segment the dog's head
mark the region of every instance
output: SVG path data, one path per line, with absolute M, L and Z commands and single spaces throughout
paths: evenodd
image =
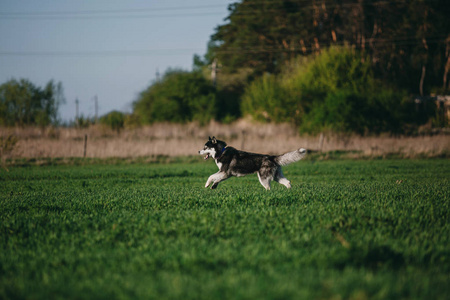
M 205 155 L 205 160 L 209 158 L 210 157 L 216 158 L 220 156 L 223 152 L 225 148 L 227 145 L 225 142 L 218 140 L 213 136 L 213 138 L 209 137 L 209 139 L 205 144 L 203 149 L 198 151 L 200 155 Z

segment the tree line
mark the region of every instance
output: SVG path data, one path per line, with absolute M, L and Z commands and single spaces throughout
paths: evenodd
M 450 85 L 450 9 L 445 0 L 386 1 L 382 0 L 284 0 L 264 1 L 244 0 L 230 5 L 226 23 L 217 27 L 208 44 L 207 53 L 202 57 L 194 56 L 194 72 L 170 72 L 143 92 L 134 104 L 134 112 L 144 124 L 159 120 L 158 111 L 164 120 L 181 121 L 197 120 L 203 123 L 211 119 L 226 121 L 249 115 L 262 122 L 290 122 L 296 124 L 300 131 L 313 133 L 325 130 L 365 133 L 391 132 L 398 133 L 407 133 L 441 114 L 433 102 L 422 103 L 419 107 L 413 100 L 413 95 L 428 95 L 432 93 L 448 93 Z M 221 66 L 216 87 L 211 82 L 209 74 L 213 62 L 218 62 Z M 209 86 L 196 90 L 194 86 Z M 439 124 L 448 125 L 448 120 Z M 166 110 L 171 106 L 170 115 Z M 171 87 L 177 87 L 176 92 Z
M 52 80 L 47 83 L 44 87 L 40 87 L 25 79 L 16 80 L 12 79 L 0 85 L 0 126 L 21 126 L 36 125 L 41 126 L 56 125 L 60 122 L 58 112 L 59 106 L 65 102 L 63 91 L 63 87 L 61 82 L 56 83 Z
M 428 93 L 436 89 L 448 90 L 450 82 L 449 74 L 450 68 L 450 7 L 447 0 L 394 0 L 390 1 L 380 0 L 286 0 L 264 1 L 245 0 L 230 5 L 227 24 L 218 26 L 210 41 L 207 56 L 209 62 L 218 57 L 224 67 L 232 72 L 244 67 L 250 67 L 260 74 L 266 72 L 275 73 L 280 72 L 286 62 L 299 55 L 307 55 L 317 53 L 330 46 L 347 45 L 368 55 L 377 77 L 416 94 Z
M 139 94 L 133 103 L 133 113 L 128 115 L 118 112 L 112 112 L 102 117 L 100 122 L 117 130 L 125 126 L 138 126 L 162 121 L 177 122 L 196 121 L 204 125 L 213 119 L 223 122 L 230 122 L 238 118 L 248 116 L 263 122 L 291 122 L 303 132 L 315 133 L 325 130 L 341 132 L 372 133 L 388 132 L 405 133 L 414 131 L 418 126 L 436 118 L 440 120 L 439 126 L 448 126 L 448 122 L 432 101 L 418 105 L 412 101 L 413 95 L 448 94 L 450 87 L 450 7 L 445 0 L 279 0 L 265 1 L 243 0 L 230 5 L 228 15 L 223 24 L 216 28 L 209 41 L 206 53 L 202 56 L 194 56 L 193 71 L 170 70 Z M 46 124 L 57 122 L 57 109 L 62 100 L 62 86 L 51 81 L 44 89 L 37 87 L 25 80 L 11 80 L 0 87 L 0 125 Z M 217 83 L 213 82 L 211 72 L 217 72 Z M 221 69 L 211 69 L 213 65 Z

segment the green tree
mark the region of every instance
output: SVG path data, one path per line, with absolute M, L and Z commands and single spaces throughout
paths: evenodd
M 113 111 L 105 115 L 100 118 L 100 124 L 104 125 L 111 128 L 111 129 L 117 131 L 119 134 L 120 130 L 124 128 L 125 119 L 126 117 L 124 113 L 117 111 Z
M 15 126 L 34 125 L 45 126 L 58 123 L 58 115 L 59 105 L 65 102 L 64 98 L 62 84 L 51 81 L 43 88 L 38 87 L 26 79 L 17 80 L 12 79 L 0 86 L 0 124 L 4 126 Z
M 296 53 L 301 53 L 302 48 L 298 46 L 302 43 L 308 47 L 307 53 L 310 53 L 312 34 L 308 29 L 308 24 L 312 22 L 310 11 L 302 9 L 302 3 L 297 1 L 264 1 L 260 2 L 244 0 L 240 3 L 235 3 L 229 6 L 228 23 L 217 27 L 216 32 L 212 35 L 208 48 L 207 59 L 218 58 L 226 70 L 231 71 L 244 67 L 251 67 L 258 73 L 279 71 L 285 61 L 294 57 Z
M 209 81 L 204 78 L 200 71 L 189 72 L 176 70 L 166 72 L 161 81 L 156 82 L 140 94 L 139 98 L 134 103 L 134 113 L 138 116 L 142 123 L 147 124 L 164 121 L 177 122 L 198 121 L 203 124 L 216 117 L 217 113 L 216 90 Z
M 323 131 L 366 133 L 393 132 L 401 132 L 406 124 L 414 121 L 414 112 L 405 100 L 405 93 L 385 86 L 378 80 L 374 78 L 372 67 L 367 58 L 350 48 L 338 48 L 332 47 L 318 55 L 295 60 L 279 76 L 267 75 L 254 81 L 246 90 L 243 97 L 242 110 L 255 118 L 279 122 L 291 122 L 297 124 L 302 132 L 317 133 Z
M 234 72 L 243 67 L 251 67 L 257 75 L 265 72 L 279 73 L 294 56 L 319 53 L 330 46 L 349 45 L 368 55 L 376 77 L 412 92 L 424 94 L 437 87 L 447 89 L 450 82 L 450 45 L 450 7 L 447 0 L 423 0 L 401 1 L 369 0 L 319 0 L 299 1 L 295 0 L 263 1 L 243 0 L 229 6 L 229 14 L 225 24 L 218 26 L 211 37 L 205 57 L 210 63 L 216 57 L 223 66 L 224 72 Z
M 290 99 L 287 95 L 285 90 L 281 85 L 280 79 L 277 76 L 268 74 L 264 74 L 264 75 L 252 82 L 247 88 L 243 96 L 242 105 L 242 111 L 244 115 L 251 115 L 257 120 L 262 121 L 285 122 L 292 122 L 294 117 L 295 111 L 294 107 L 296 103 L 291 103 Z

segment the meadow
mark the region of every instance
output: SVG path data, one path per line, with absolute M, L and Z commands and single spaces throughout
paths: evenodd
M 209 175 L 216 171 L 215 163 L 192 158 L 172 163 L 121 163 L 111 164 L 91 163 L 79 165 L 22 165 L 0 170 L 0 298 L 5 299 L 447 299 L 450 294 L 450 161 L 446 159 L 408 160 L 305 160 L 284 168 L 285 175 L 293 183 L 291 190 L 273 182 L 271 191 L 264 191 L 255 175 L 227 180 L 215 190 L 204 189 L 204 183 Z
M 386 157 L 393 155 L 404 158 L 450 158 L 450 132 L 447 128 L 437 132 L 425 131 L 413 136 L 398 136 L 389 134 L 363 136 L 351 134 L 339 134 L 328 132 L 317 135 L 301 135 L 292 124 L 256 123 L 243 119 L 229 124 L 211 122 L 206 127 L 194 122 L 184 124 L 158 123 L 147 126 L 125 129 L 117 132 L 100 125 L 94 125 L 87 128 L 35 127 L 0 127 L 0 157 L 4 160 L 23 158 L 65 158 L 82 157 L 107 159 L 111 157 L 130 158 L 137 158 L 161 155 L 173 157 L 195 155 L 207 140 L 210 135 L 225 141 L 230 145 L 242 150 L 261 153 L 278 154 L 291 151 L 300 147 L 325 153 L 336 151 L 346 152 L 351 154 L 349 158 Z M 7 151 L 8 145 L 4 141 L 12 137 L 17 142 Z

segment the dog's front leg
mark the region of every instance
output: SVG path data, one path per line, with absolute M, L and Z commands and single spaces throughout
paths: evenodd
M 210 176 L 207 181 L 205 185 L 205 189 L 206 188 L 213 183 L 213 184 L 211 187 L 211 189 L 216 189 L 219 183 L 220 182 L 227 179 L 228 177 L 227 173 L 221 172 L 220 171 L 216 173 Z
M 205 185 L 205 188 L 208 188 L 209 186 L 213 181 L 214 175 L 217 175 L 215 174 L 214 174 L 210 176 L 209 177 Z

